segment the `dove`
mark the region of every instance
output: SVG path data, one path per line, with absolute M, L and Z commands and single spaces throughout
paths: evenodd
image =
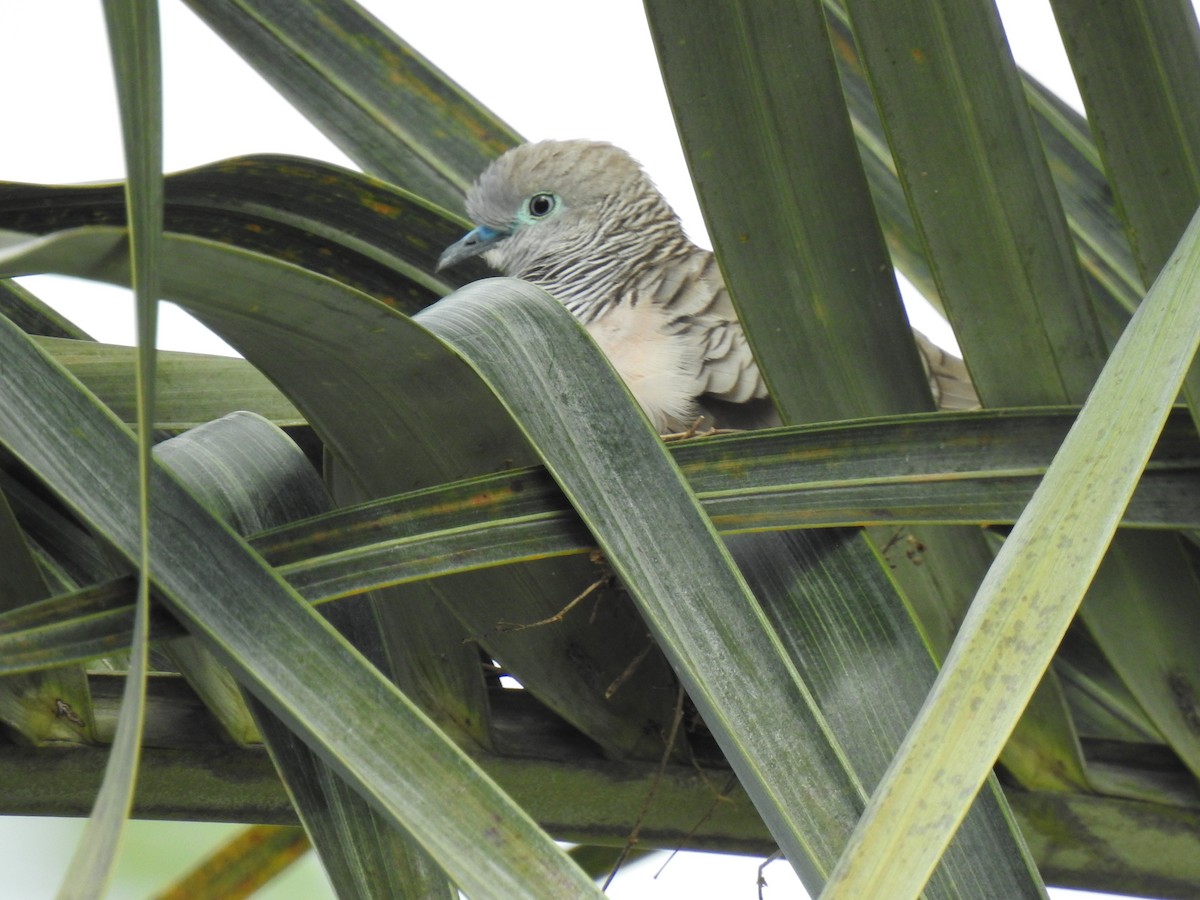
M 723 428 L 754 428 L 780 424 L 713 253 L 688 240 L 679 218 L 642 167 L 626 151 L 607 143 L 581 140 L 547 141 L 518 145 L 493 161 L 466 193 L 466 212 L 475 227 L 441 254 L 438 270 L 478 255 L 504 275 L 524 280 L 545 289 L 579 320 L 615 368 L 655 428 L 662 434 L 694 428 L 698 420 Z M 968 408 L 979 405 L 962 362 L 939 348 L 918 332 L 914 332 L 936 400 L 945 408 Z

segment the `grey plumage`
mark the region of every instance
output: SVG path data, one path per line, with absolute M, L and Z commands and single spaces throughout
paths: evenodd
M 609 144 L 585 141 L 545 141 L 517 146 L 494 161 L 467 193 L 467 214 L 478 227 L 443 253 L 438 269 L 479 254 L 503 274 L 536 283 L 563 303 L 582 323 L 607 355 L 655 426 L 663 433 L 686 428 L 702 415 L 724 427 L 757 427 L 779 423 L 712 253 L 689 242 L 675 213 L 637 162 L 625 152 Z M 961 362 L 918 335 L 918 342 L 936 396 L 958 395 L 971 386 Z

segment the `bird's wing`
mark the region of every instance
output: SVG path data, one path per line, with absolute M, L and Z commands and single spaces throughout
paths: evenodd
M 667 312 L 667 327 L 673 334 L 690 339 L 687 343 L 699 348 L 700 366 L 689 371 L 692 395 L 703 405 L 729 408 L 729 404 L 754 404 L 768 397 L 765 383 L 754 359 L 714 256 L 711 252 L 696 248 L 689 253 L 659 265 L 639 283 L 633 298 L 635 303 L 649 302 Z M 980 401 L 963 361 L 940 348 L 915 329 L 914 336 L 937 407 L 942 410 L 963 410 L 980 408 Z
M 707 395 L 729 403 L 741 403 L 767 397 L 767 389 L 753 357 L 713 254 L 695 247 L 691 252 L 660 265 L 638 285 L 636 302 L 647 300 L 667 313 L 667 329 L 697 347 L 701 365 L 693 371 L 695 397 Z

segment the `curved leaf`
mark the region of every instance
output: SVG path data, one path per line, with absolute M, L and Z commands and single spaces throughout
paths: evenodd
M 256 369 L 242 359 L 183 352 L 158 351 L 155 428 L 184 430 L 238 411 L 253 411 L 281 427 L 299 425 L 305 421 L 293 404 Z M 136 351 L 132 347 L 103 344 L 88 340 L 69 340 L 48 337 L 38 339 L 38 345 L 66 368 L 127 424 L 135 420 L 136 389 L 132 363 Z
M 152 562 L 157 588 L 175 613 L 222 658 L 239 680 L 391 820 L 415 834 L 463 889 L 481 896 L 588 896 L 595 887 L 514 803 L 314 611 L 282 583 L 243 542 L 216 521 L 166 473 L 156 468 L 152 475 Z M 127 558 L 135 559 L 138 545 L 134 448 L 127 432 L 31 346 L 26 336 L 2 322 L 3 354 L 11 363 L 0 374 L 0 440 L 35 469 L 78 514 L 108 536 Z M 344 700 L 334 710 L 325 701 L 333 690 Z M 478 822 L 490 825 L 481 842 Z
M 470 262 L 450 273 L 433 274 L 441 249 L 462 235 L 462 224 L 424 199 L 372 177 L 328 163 L 280 155 L 255 155 L 216 162 L 166 176 L 164 190 L 166 230 L 225 243 L 282 259 L 371 294 L 381 302 L 412 314 L 456 285 L 490 273 L 481 260 Z M 126 219 L 122 184 L 46 185 L 0 182 L 0 229 L 42 234 L 88 225 L 125 225 Z
M 264 740 L 338 893 L 367 896 L 431 896 L 450 890 L 445 873 L 423 852 L 406 831 L 392 826 L 260 702 L 239 692 L 231 677 L 197 641 L 175 640 L 164 649 L 235 740 Z M 331 502 L 320 478 L 302 452 L 277 428 L 256 416 L 240 412 L 193 430 L 156 446 L 156 454 L 212 512 L 243 535 L 328 510 Z M 326 606 L 322 614 L 358 649 L 379 665 L 382 657 L 378 625 L 367 606 Z M 259 729 L 247 721 L 252 713 Z
M 623 384 L 578 322 L 556 300 L 530 284 L 510 279 L 494 279 L 473 284 L 423 312 L 420 320 L 462 352 L 491 384 L 533 441 L 538 453 L 597 539 L 608 561 L 626 586 L 760 814 L 794 867 L 818 869 L 856 815 L 861 790 L 802 680 L 783 651 L 749 589 L 659 439 L 634 406 Z M 822 738 L 799 746 L 790 737 L 796 728 Z M 755 696 L 754 708 L 741 701 Z M 641 501 L 653 495 L 652 507 Z
M 881 887 L 909 896 L 919 893 L 1056 649 L 1100 561 L 1200 342 L 1200 214 L 1193 221 L 1173 257 L 1135 315 L 1059 453 L 988 574 L 926 704 L 879 788 L 825 890 L 828 897 L 869 897 Z
M 722 534 L 898 521 L 1011 524 L 1019 517 L 1071 423 L 1071 414 L 1039 409 L 1022 417 L 1006 411 L 959 415 L 938 413 L 871 422 L 779 429 L 668 445 L 709 517 Z M 385 586 L 462 571 L 590 551 L 596 544 L 544 470 L 524 468 L 358 505 L 253 536 L 249 542 L 310 602 L 321 603 Z M 23 671 L 109 653 L 129 638 L 131 584 L 120 579 L 21 607 L 0 616 L 0 671 Z M 1200 498 L 1196 482 L 1200 450 L 1187 416 L 1177 412 L 1170 420 L 1121 523 L 1126 527 L 1200 529 Z M 153 620 L 152 635 L 164 639 L 180 632 L 161 615 Z
M 340 464 L 343 502 L 391 494 L 531 461 L 531 452 L 497 401 L 465 364 L 417 326 L 355 290 L 290 265 L 209 241 L 168 235 L 164 291 L 217 330 L 278 385 L 288 385 L 292 399 Z M 469 571 L 439 584 L 406 587 L 406 604 L 427 595 L 429 612 L 413 629 L 400 602 L 379 603 L 384 635 L 396 645 L 388 654 L 407 687 L 444 724 L 486 741 L 486 708 L 477 649 L 462 640 L 473 636 L 530 690 L 612 754 L 659 757 L 662 740 L 648 722 L 668 723 L 674 706 L 674 679 L 660 653 L 652 651 L 624 690 L 606 697 L 606 688 L 628 668 L 636 646 L 646 644 L 645 627 L 630 604 L 614 591 L 607 596 L 599 626 L 583 617 L 569 617 L 555 627 L 502 632 L 497 622 L 536 622 L 553 615 L 597 577 L 594 565 L 584 559 L 508 572 L 477 582 Z M 120 230 L 93 226 L 29 241 L 29 236 L 9 235 L 15 246 L 0 270 L 59 271 L 122 283 L 127 273 Z M 218 268 L 224 277 L 217 283 L 210 274 Z M 428 659 L 425 669 L 405 668 Z
M 417 192 L 449 208 L 457 208 L 465 188 L 493 157 L 520 140 L 512 131 L 355 3 L 315 0 L 187 0 L 190 6 L 295 106 L 365 170 Z
M 128 183 L 125 197 L 129 212 L 131 265 L 139 349 L 137 360 L 137 411 L 138 549 L 136 560 L 140 575 L 132 645 L 121 710 L 102 786 L 58 893 L 59 900 L 101 896 L 114 873 L 120 843 L 133 799 L 145 715 L 146 681 L 149 659 L 148 643 L 151 546 L 149 481 L 154 403 L 154 363 L 162 231 L 162 112 L 161 59 L 157 3 L 153 0 L 106 0 L 104 6 L 121 116 L 124 154 Z

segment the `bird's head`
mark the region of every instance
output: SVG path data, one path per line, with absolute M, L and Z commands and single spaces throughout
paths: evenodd
M 466 210 L 475 228 L 443 252 L 438 262 L 438 270 L 481 254 L 492 266 L 507 275 L 538 280 L 557 269 L 584 264 L 593 259 L 611 259 L 650 208 L 658 220 L 678 221 L 640 166 L 627 152 L 606 143 L 578 140 L 529 143 L 515 147 L 496 159 L 481 175 L 467 193 Z

